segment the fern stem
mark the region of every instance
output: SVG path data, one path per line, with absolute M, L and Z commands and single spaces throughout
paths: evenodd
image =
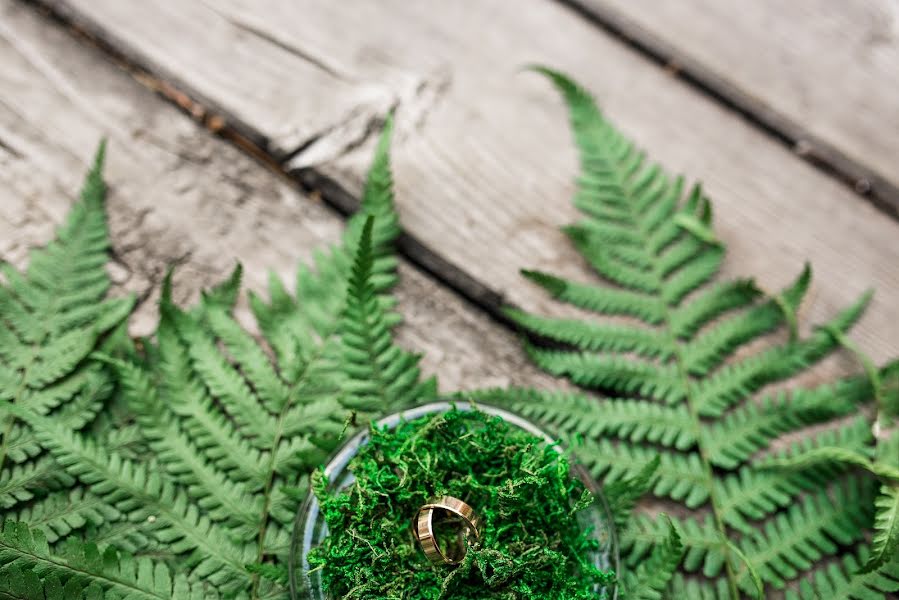
M 263 502 L 257 541 L 257 555 L 256 562 L 261 565 L 265 552 L 265 538 L 267 531 L 272 492 L 274 487 L 275 469 L 278 453 L 278 448 L 283 437 L 284 421 L 295 400 L 297 387 L 304 379 L 306 373 L 310 366 L 324 354 L 327 345 L 322 343 L 305 363 L 302 369 L 296 376 L 290 393 L 279 414 L 269 456 L 269 462 L 266 470 L 267 478 L 263 491 Z M 252 579 L 252 586 L 251 597 L 255 600 L 259 598 L 259 587 L 261 580 L 258 573 L 254 573 Z
M 683 397 L 689 413 L 702 467 L 702 472 L 709 495 L 709 501 L 715 526 L 722 540 L 727 540 L 727 532 L 720 503 L 717 494 L 709 452 L 705 446 L 702 434 L 703 424 L 692 393 L 693 388 L 687 364 L 683 356 L 681 344 L 675 331 L 669 302 L 664 300 L 664 293 L 662 297 L 661 307 L 662 317 L 660 328 L 669 339 L 672 354 L 683 389 Z M 651 272 L 658 290 L 664 290 L 665 277 L 659 266 L 663 248 L 654 248 L 650 245 L 648 232 L 635 209 L 636 198 L 629 181 L 615 171 L 613 175 L 621 189 L 631 200 L 625 203 L 629 214 L 641 235 L 642 249 L 645 254 L 651 254 L 654 260 L 646 260 L 644 264 L 651 265 Z M 729 593 L 733 600 L 740 600 L 740 595 L 736 577 L 731 560 L 731 551 L 727 544 L 722 544 L 722 550 L 725 556 L 725 569 Z
M 672 333 L 672 342 L 675 348 L 675 359 L 677 363 L 678 371 L 685 387 L 685 399 L 693 425 L 703 471 L 709 494 L 709 500 L 715 525 L 723 539 L 727 539 L 727 533 L 720 502 L 718 498 L 710 459 L 702 434 L 702 422 L 697 409 L 691 397 L 691 391 L 690 380 L 681 357 L 680 349 L 674 335 Z M 740 600 L 736 576 L 730 558 L 731 550 L 729 545 L 724 545 L 723 550 L 725 554 L 725 566 L 730 594 L 734 600 Z M 664 308 L 666 330 L 671 331 L 668 327 L 669 319 L 667 307 Z

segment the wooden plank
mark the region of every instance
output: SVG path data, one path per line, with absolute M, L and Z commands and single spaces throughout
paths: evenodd
M 278 138 L 266 114 L 286 111 L 281 107 L 341 101 L 341 89 L 306 84 L 296 72 L 312 57 L 350 80 L 387 90 L 397 111 L 398 145 L 395 162 L 402 215 L 406 229 L 440 256 L 522 307 L 548 313 L 558 308 L 540 292 L 522 282 L 515 271 L 529 266 L 584 279 L 587 270 L 556 228 L 577 218 L 568 201 L 576 166 L 562 105 L 547 83 L 520 71 L 520 66 L 536 60 L 568 70 L 595 91 L 614 120 L 668 167 L 702 177 L 716 202 L 719 230 L 731 248 L 725 275 L 759 274 L 765 288 L 777 289 L 793 278 L 807 258 L 814 262 L 817 275 L 813 301 L 804 315 L 810 323 L 824 319 L 873 284 L 880 292 L 856 334 L 861 346 L 879 361 L 896 354 L 899 324 L 892 316 L 898 290 L 899 226 L 833 179 L 822 174 L 740 118 L 565 7 L 547 1 L 415 3 L 393 0 L 380 3 L 218 0 L 213 4 L 179 0 L 185 12 L 152 8 L 169 3 L 143 3 L 139 14 L 113 0 L 46 0 L 59 14 L 121 49 L 150 69 L 166 61 L 174 46 L 186 45 L 193 60 L 177 68 L 184 90 L 227 112 L 230 105 L 253 106 L 239 114 L 243 122 L 271 141 L 270 153 L 292 155 L 287 167 L 315 169 L 358 192 L 373 135 L 347 136 L 342 122 L 316 122 L 317 114 L 300 114 L 282 128 L 325 132 L 307 139 Z M 248 36 L 286 50 L 264 70 L 284 74 L 243 87 L 237 83 L 223 96 L 207 81 L 225 69 L 236 83 L 260 67 L 256 58 L 231 49 Z
M 108 206 L 115 259 L 111 268 L 117 294 L 128 289 L 143 299 L 130 328 L 137 335 L 151 332 L 156 319 L 156 299 L 161 278 L 168 264 L 179 263 L 174 288 L 180 302 L 197 297 L 199 290 L 223 279 L 239 259 L 244 264 L 246 287 L 264 291 L 269 268 L 292 282 L 297 262 L 308 259 L 312 248 L 337 240 L 344 224 L 331 209 L 297 193 L 288 183 L 200 127 L 159 98 L 148 92 L 96 51 L 79 44 L 59 28 L 35 17 L 26 7 L 4 0 L 0 2 L 0 183 L 0 257 L 20 267 L 27 261 L 27 248 L 47 241 L 70 207 L 97 142 L 104 135 L 109 138 L 108 173 L 112 188 Z M 397 332 L 403 346 L 424 353 L 423 369 L 439 375 L 444 390 L 516 383 L 542 385 L 549 380 L 527 364 L 513 335 L 404 262 L 398 294 L 405 322 Z
M 770 0 L 732 4 L 703 0 L 674 1 L 626 0 L 563 0 L 649 55 L 677 70 L 681 76 L 733 106 L 805 157 L 846 181 L 894 217 L 899 217 L 899 176 L 894 163 L 899 147 L 899 96 L 894 92 L 899 76 L 899 4 L 892 0 L 800 0 L 786 3 Z

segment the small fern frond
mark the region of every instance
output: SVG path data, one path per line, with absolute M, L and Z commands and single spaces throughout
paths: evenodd
M 875 501 L 876 515 L 874 526 L 875 531 L 871 545 L 871 552 L 868 560 L 860 571 L 861 574 L 873 572 L 883 566 L 889 561 L 896 558 L 896 551 L 899 546 L 899 486 L 895 483 L 892 484 L 883 484 Z
M 312 338 L 325 339 L 332 336 L 340 321 L 344 310 L 346 285 L 364 224 L 369 215 L 376 218 L 372 233 L 372 273 L 371 282 L 378 295 L 378 300 L 385 309 L 392 307 L 393 300 L 384 294 L 395 284 L 397 261 L 393 249 L 393 243 L 400 233 L 399 220 L 395 209 L 389 151 L 392 132 L 392 118 L 388 118 L 379 139 L 374 158 L 368 173 L 359 210 L 349 221 L 341 243 L 329 249 L 315 253 L 314 266 L 301 265 L 298 270 L 294 297 L 289 293 L 276 275 L 270 277 L 268 303 L 252 293 L 250 299 L 251 307 L 267 341 L 271 344 L 277 355 L 279 363 L 285 367 L 294 364 L 303 342 L 311 343 Z M 397 318 L 389 313 L 386 318 L 390 325 L 396 325 Z M 291 380 L 290 371 L 286 371 L 287 379 Z
M 642 564 L 631 574 L 627 576 L 625 590 L 627 597 L 637 600 L 660 600 L 665 597 L 664 593 L 684 554 L 684 548 L 679 534 L 671 520 L 663 516 L 663 520 L 669 531 L 664 543 L 657 546 L 647 560 Z
M 687 572 L 701 572 L 710 577 L 720 573 L 723 565 L 722 558 L 724 554 L 725 541 L 710 518 L 699 521 L 691 517 L 680 519 L 670 517 L 678 531 L 685 550 L 682 566 Z M 663 523 L 645 514 L 637 513 L 621 537 L 621 548 L 625 553 L 625 560 L 628 565 L 635 566 L 642 563 L 655 547 L 664 543 L 670 533 Z
M 612 519 L 619 532 L 624 530 L 638 501 L 649 492 L 655 475 L 660 465 L 660 457 L 656 457 L 648 463 L 634 476 L 605 485 L 603 489 L 603 494 L 608 504 Z
M 341 329 L 342 355 L 342 370 L 346 375 L 344 389 L 348 396 L 345 402 L 354 409 L 369 412 L 384 412 L 411 405 L 420 399 L 436 395 L 435 379 L 420 384 L 419 357 L 404 351 L 393 344 L 392 336 L 372 283 L 374 259 L 372 239 L 375 218 L 369 217 L 363 227 L 348 287 L 346 308 Z

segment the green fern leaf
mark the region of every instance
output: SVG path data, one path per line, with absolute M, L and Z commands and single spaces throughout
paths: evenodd
M 784 513 L 778 514 L 775 519 L 766 523 L 762 531 L 743 540 L 741 547 L 763 580 L 777 588 L 782 588 L 787 581 L 794 579 L 801 573 L 810 570 L 822 557 L 835 555 L 841 547 L 848 546 L 862 539 L 864 529 L 870 525 L 872 493 L 870 482 L 851 478 L 842 486 L 835 486 L 833 498 L 825 491 L 808 496 Z M 741 577 L 741 587 L 746 589 L 750 583 L 743 567 L 737 571 L 737 577 Z
M 875 532 L 873 537 L 870 557 L 860 572 L 869 573 L 881 567 L 894 558 L 899 544 L 899 487 L 895 484 L 883 484 L 875 502 L 876 511 L 876 517 L 874 525 Z
M 310 343 L 313 337 L 325 339 L 332 336 L 339 323 L 344 310 L 346 285 L 352 266 L 352 262 L 366 218 L 373 215 L 376 219 L 372 232 L 372 284 L 378 294 L 382 308 L 389 309 L 394 301 L 384 294 L 395 284 L 397 260 L 391 246 L 401 231 L 393 199 L 393 180 L 390 168 L 389 147 L 392 131 L 392 119 L 388 119 L 379 140 L 374 159 L 366 180 L 359 212 L 350 219 L 341 244 L 315 254 L 314 268 L 304 265 L 299 266 L 294 298 L 287 291 L 279 278 L 273 274 L 270 278 L 268 303 L 255 295 L 251 295 L 251 307 L 263 333 L 277 354 L 279 363 L 286 366 L 296 364 L 301 342 Z M 388 315 L 385 320 L 391 325 L 396 324 L 396 316 Z M 288 371 L 285 378 L 292 379 L 292 373 Z
M 649 558 L 631 575 L 627 578 L 626 591 L 627 597 L 637 600 L 660 600 L 681 560 L 684 550 L 679 534 L 671 520 L 663 517 L 668 530 L 668 534 L 663 544 L 656 547 Z
M 342 370 L 348 375 L 343 387 L 349 397 L 346 401 L 350 407 L 363 411 L 388 411 L 410 405 L 420 399 L 436 395 L 436 380 L 419 383 L 420 370 L 416 367 L 420 357 L 405 352 L 393 345 L 389 327 L 377 298 L 376 289 L 372 282 L 374 264 L 373 239 L 374 217 L 369 217 L 363 227 L 347 293 L 347 303 L 341 329 L 342 353 Z
M 552 392 L 522 388 L 479 390 L 459 394 L 460 399 L 469 399 L 506 408 L 524 416 L 541 422 L 556 434 L 573 437 L 578 434 L 594 438 L 610 436 L 634 442 L 647 442 L 681 450 L 687 450 L 693 447 L 696 441 L 688 411 L 682 406 L 666 406 L 646 401 L 608 400 L 599 401 L 585 394 Z
M 22 274 L 6 264 L 1 267 L 6 284 L 0 287 L 0 416 L 0 507 L 10 514 L 47 516 L 42 523 L 53 538 L 111 516 L 115 511 L 106 506 L 86 508 L 58 499 L 76 497 L 80 492 L 71 490 L 76 481 L 52 459 L 30 427 L 5 407 L 14 407 L 31 414 L 51 417 L 71 432 L 90 425 L 114 389 L 108 372 L 88 358 L 93 350 L 111 343 L 106 339 L 129 315 L 134 298 L 103 300 L 110 285 L 105 268 L 109 245 L 104 208 L 106 188 L 102 178 L 105 145 L 100 145 L 79 197 L 53 241 L 42 249 L 31 251 L 28 269 Z
M 639 500 L 650 490 L 653 479 L 660 465 L 660 458 L 656 457 L 645 466 L 634 476 L 604 486 L 603 494 L 608 505 L 613 522 L 619 531 L 623 531 L 627 526 L 634 508 Z
M 630 316 L 638 318 L 651 325 L 662 321 L 664 313 L 661 303 L 654 297 L 622 290 L 597 286 L 565 280 L 552 275 L 535 271 L 522 270 L 522 275 L 544 288 L 554 297 L 575 306 L 610 316 Z
M 615 396 L 603 401 L 579 394 L 555 394 L 523 390 L 491 390 L 473 394 L 476 399 L 510 408 L 537 421 L 570 441 L 579 459 L 612 487 L 637 476 L 645 465 L 657 459 L 658 468 L 647 483 L 652 495 L 696 513 L 676 523 L 686 549 L 681 568 L 699 578 L 673 578 L 664 593 L 689 589 L 707 597 L 738 598 L 742 590 L 756 592 L 760 581 L 777 587 L 810 571 L 839 544 L 857 544 L 871 516 L 854 505 L 827 514 L 822 494 L 828 491 L 856 504 L 868 501 L 847 478 L 845 466 L 829 464 L 794 472 L 755 468 L 750 461 L 782 436 L 853 413 L 859 405 L 883 394 L 877 377 L 852 377 L 834 384 L 756 397 L 764 387 L 796 377 L 847 344 L 845 335 L 862 314 L 870 299 L 869 293 L 803 338 L 799 336 L 798 309 L 812 281 L 808 264 L 786 289 L 767 297 L 751 280 L 714 282 L 726 250 L 712 227 L 712 205 L 699 184 L 687 189 L 682 178 L 667 175 L 606 120 L 587 91 L 559 72 L 537 67 L 558 89 L 567 105 L 581 166 L 574 203 L 585 217 L 563 230 L 599 278 L 595 283 L 572 282 L 547 273 L 524 271 L 525 276 L 560 300 L 595 313 L 599 319 L 545 317 L 509 308 L 506 314 L 530 336 L 526 352 L 545 371 L 587 388 Z M 867 422 L 857 421 L 779 454 L 780 459 L 833 444 L 847 451 L 869 453 L 872 440 Z M 621 535 L 627 564 L 639 564 L 669 533 L 638 518 Z M 763 345 L 764 337 L 785 329 L 789 334 L 787 341 Z
M 0 496 L 33 531 L 46 532 L 59 550 L 78 538 L 104 541 L 163 558 L 153 569 L 162 579 L 139 577 L 127 592 L 112 572 L 96 570 L 93 546 L 76 545 L 51 557 L 46 549 L 35 565 L 16 557 L 0 564 L 0 571 L 14 587 L 52 598 L 57 592 L 75 597 L 143 598 L 144 587 L 164 597 L 215 597 L 283 600 L 287 595 L 285 576 L 291 532 L 298 504 L 308 491 L 308 474 L 338 445 L 356 409 L 372 414 L 402 408 L 437 393 L 434 380 L 421 382 L 417 357 L 394 346 L 390 329 L 397 321 L 387 291 L 395 279 L 396 260 L 389 246 L 400 230 L 393 205 L 388 155 L 389 122 L 366 185 L 361 218 L 352 219 L 342 245 L 317 255 L 315 268 L 300 268 L 296 300 L 273 279 L 268 303 L 251 297 L 263 342 L 242 329 L 232 314 L 240 289 L 240 266 L 223 283 L 203 294 L 200 304 L 185 310 L 172 303 L 172 273 L 165 278 L 160 303 L 161 320 L 156 335 L 141 341 L 141 352 L 117 339 L 98 343 L 99 332 L 84 339 L 65 329 L 46 346 L 47 366 L 35 367 L 34 401 L 0 403 L 0 416 L 15 424 L 5 439 L 12 464 L 0 478 Z M 108 397 L 110 371 L 119 383 L 110 413 L 93 421 L 100 389 Z M 86 556 L 84 576 L 76 581 L 66 569 L 74 556 Z M 10 344 L 24 345 L 15 326 L 9 327 Z M 163 572 L 163 563 L 177 568 L 175 579 Z M 9 321 L 15 325 L 29 315 L 20 310 Z M 116 566 L 109 550 L 100 565 Z M 68 491 L 77 479 L 84 487 Z
M 859 551 L 857 557 L 850 554 L 844 557 L 840 564 L 831 563 L 800 582 L 798 591 L 789 590 L 786 594 L 786 600 L 817 600 L 823 598 L 838 600 L 882 600 L 893 597 L 899 590 L 899 561 L 893 561 L 876 570 L 859 575 L 860 566 L 868 562 L 869 549 L 863 546 Z
M 214 589 L 193 584 L 182 576 L 173 576 L 164 564 L 151 562 L 148 558 L 135 559 L 120 555 L 110 547 L 101 552 L 96 546 L 73 541 L 66 546 L 61 554 L 53 554 L 42 535 L 29 529 L 24 523 L 6 520 L 0 533 L 0 582 L 5 584 L 0 597 L 21 598 L 71 599 L 84 597 L 93 598 L 127 598 L 131 600 L 196 600 L 218 597 Z

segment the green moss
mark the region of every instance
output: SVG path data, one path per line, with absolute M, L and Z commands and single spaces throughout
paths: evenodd
M 357 479 L 347 490 L 331 492 L 320 473 L 314 487 L 331 534 L 310 556 L 311 567 L 320 571 L 327 590 L 334 598 L 426 600 L 525 599 L 579 600 L 596 598 L 595 585 L 613 582 L 615 575 L 596 569 L 588 560 L 598 544 L 578 523 L 577 514 L 593 501 L 581 482 L 571 477 L 567 458 L 541 439 L 512 426 L 500 418 L 477 411 L 451 411 L 402 423 L 392 431 L 372 429 L 369 443 L 361 449 L 348 466 Z M 445 494 L 465 500 L 481 514 L 483 523 L 480 543 L 472 545 L 460 566 L 431 566 L 412 537 L 411 523 L 420 505 Z

